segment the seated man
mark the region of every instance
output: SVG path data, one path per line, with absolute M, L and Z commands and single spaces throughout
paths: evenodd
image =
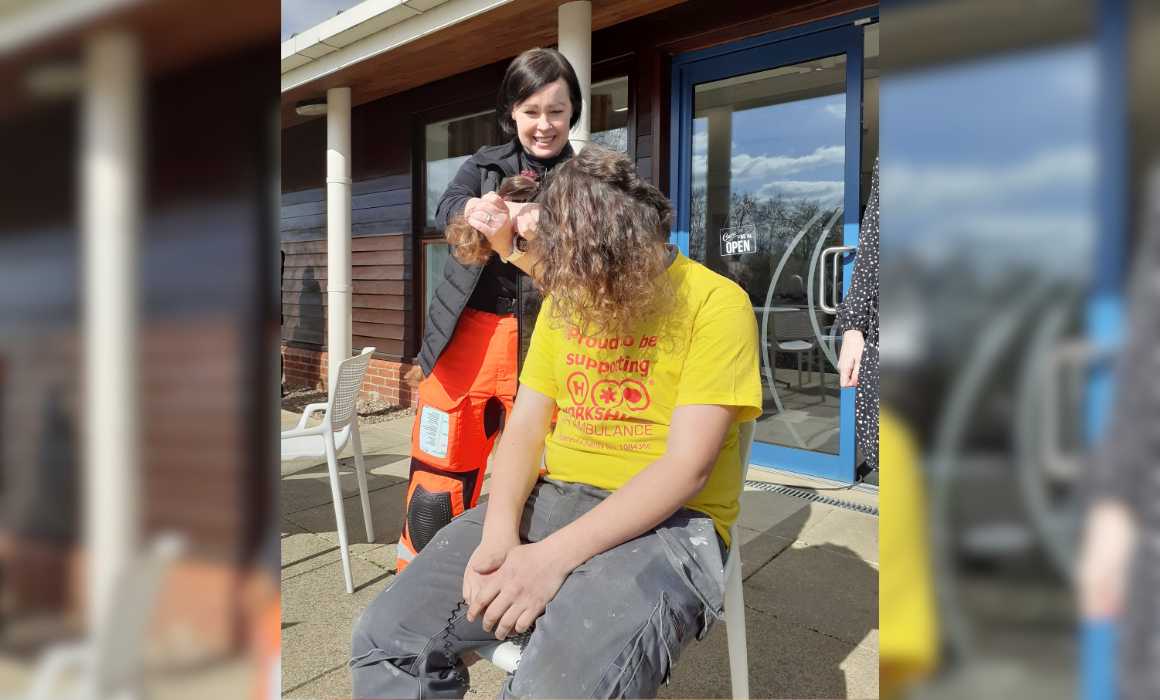
M 532 337 L 515 406 L 495 455 L 489 501 L 453 520 L 364 612 L 354 631 L 351 665 L 355 698 L 462 697 L 469 685 L 461 653 L 531 629 L 518 670 L 504 683 L 504 695 L 546 697 L 651 697 L 667 679 L 680 652 L 695 637 L 701 639 L 722 611 L 724 559 L 742 485 L 738 448 L 738 424 L 762 413 L 755 320 L 749 298 L 739 287 L 667 246 L 672 207 L 659 191 L 640 179 L 626 156 L 592 145 L 558 169 L 542 199 L 536 235 L 519 223 L 528 243 L 535 278 L 547 296 Z M 511 240 L 491 242 L 500 250 Z M 540 477 L 541 452 L 547 472 Z

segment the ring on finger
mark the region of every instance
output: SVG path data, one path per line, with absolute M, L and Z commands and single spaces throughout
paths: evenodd
M 492 223 L 493 217 L 491 213 L 486 211 L 486 215 L 485 224 L 490 226 Z

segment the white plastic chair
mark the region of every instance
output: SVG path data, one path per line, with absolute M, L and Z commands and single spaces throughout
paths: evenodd
M 330 381 L 330 389 L 327 402 L 307 405 L 295 428 L 281 433 L 281 460 L 325 457 L 328 465 L 331 494 L 335 512 L 346 589 L 347 593 L 353 593 L 353 583 L 349 557 L 347 532 L 338 469 L 337 457 L 349 441 L 353 450 L 362 508 L 368 542 L 374 542 L 374 537 L 366 474 L 357 419 L 357 400 L 374 347 L 364 347 L 360 354 L 342 361 Z M 305 428 L 309 416 L 323 410 L 322 422 L 318 426 Z
M 731 680 L 732 697 L 739 700 L 749 700 L 747 648 L 741 567 L 740 539 L 736 520 L 730 529 L 731 546 L 724 569 L 725 586 L 724 607 Z M 523 650 L 512 641 L 505 641 L 477 649 L 476 653 L 508 673 L 515 673 Z M 747 475 L 755 427 L 755 421 L 748 421 L 739 426 L 738 442 L 743 483 Z
M 164 534 L 157 537 L 145 552 L 136 557 L 128 569 L 120 573 L 107 613 L 113 620 L 100 625 L 95 635 L 85 640 L 52 647 L 41 657 L 31 683 L 22 700 L 105 700 L 109 698 L 136 698 L 142 695 L 142 666 L 145 636 L 166 575 L 185 548 L 184 540 L 178 535 Z
M 815 366 L 814 353 L 817 348 L 816 336 L 810 321 L 810 311 L 803 310 L 781 312 L 772 314 L 773 335 L 775 340 L 773 344 L 778 352 L 794 353 L 796 359 L 798 374 L 798 389 L 803 387 L 802 355 L 806 355 L 809 364 L 809 374 L 811 381 Z M 788 388 L 790 382 L 784 382 Z

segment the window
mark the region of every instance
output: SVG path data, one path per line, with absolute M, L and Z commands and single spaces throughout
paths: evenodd
M 429 311 L 431 302 L 436 288 L 443 277 L 443 271 L 444 263 L 450 255 L 450 246 L 441 239 L 427 239 L 422 242 L 424 293 L 424 318 Z
M 480 109 L 484 105 L 478 102 L 462 110 L 468 113 L 428 123 L 423 127 L 422 166 L 424 212 L 420 214 L 422 223 L 419 230 L 417 270 L 421 285 L 417 291 L 422 304 L 416 311 L 420 338 L 435 290 L 443 278 L 443 267 L 451 251 L 435 222 L 437 207 L 443 194 L 463 163 L 482 147 L 501 143 L 502 139 L 496 121 L 494 109 Z M 434 118 L 446 115 L 446 111 L 441 115 L 430 115 Z
M 591 142 L 629 154 L 628 136 L 629 112 L 629 83 L 627 75 L 593 84 L 591 90 Z
M 425 225 L 428 230 L 434 228 L 437 205 L 448 185 L 464 162 L 481 147 L 502 143 L 493 109 L 433 123 L 427 125 L 425 131 L 426 214 Z

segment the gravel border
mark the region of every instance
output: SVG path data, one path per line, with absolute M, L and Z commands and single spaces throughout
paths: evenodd
M 374 424 L 414 416 L 414 409 L 408 406 L 402 406 L 394 405 L 378 399 L 373 400 L 359 399 L 358 404 L 358 413 L 361 424 Z M 299 415 L 307 405 L 313 403 L 325 403 L 327 399 L 326 392 L 309 389 L 295 389 L 283 396 L 281 405 L 282 409 Z

